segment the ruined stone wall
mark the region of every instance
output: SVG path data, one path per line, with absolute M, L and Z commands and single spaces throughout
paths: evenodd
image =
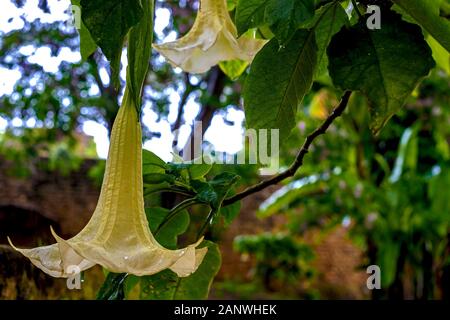
M 30 168 L 30 176 L 23 178 L 14 177 L 8 174 L 8 168 L 12 165 L 9 161 L 0 160 L 0 224 L 8 222 L 7 211 L 18 212 L 28 212 L 30 219 L 33 214 L 42 217 L 46 222 L 50 222 L 64 237 L 72 236 L 82 229 L 92 214 L 96 204 L 99 192 L 99 188 L 87 177 L 89 169 L 97 162 L 92 160 L 85 161 L 77 172 L 64 176 L 56 172 L 41 171 L 35 166 Z M 0 244 L 5 242 L 5 235 L 0 233 Z M 33 230 L 32 224 L 29 231 Z

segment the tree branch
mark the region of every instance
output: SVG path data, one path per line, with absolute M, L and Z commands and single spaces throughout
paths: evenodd
M 189 77 L 188 73 L 184 73 L 183 80 L 185 87 L 185 89 L 180 99 L 180 101 L 178 105 L 178 111 L 176 120 L 173 125 L 172 128 L 172 132 L 178 131 L 177 130 L 181 127 L 183 111 L 184 107 L 186 104 L 190 94 L 191 94 L 193 90 L 193 86 L 191 85 L 189 81 Z M 176 135 L 175 139 L 176 141 L 178 137 Z
M 206 131 L 209 127 L 216 110 L 217 110 L 215 106 L 211 103 L 207 103 L 203 105 L 199 114 L 196 119 L 197 120 L 192 127 L 192 131 L 190 136 L 186 144 L 183 149 L 183 157 L 185 157 L 185 160 L 191 160 L 202 155 L 198 154 L 194 154 L 194 136 L 196 132 L 203 137 Z M 225 74 L 217 66 L 212 68 L 209 74 L 207 81 L 207 85 L 206 94 L 210 97 L 216 97 L 219 99 L 222 93 L 226 83 Z M 189 156 L 186 159 L 185 155 Z M 202 130 L 200 131 L 200 125 Z
M 289 177 L 294 176 L 298 169 L 302 166 L 304 158 L 309 151 L 309 148 L 317 137 L 325 133 L 335 119 L 342 115 L 347 106 L 351 94 L 351 90 L 344 93 L 344 94 L 339 104 L 331 113 L 323 123 L 315 130 L 311 134 L 307 136 L 300 150 L 297 155 L 295 160 L 287 170 L 267 180 L 262 181 L 229 198 L 224 200 L 223 205 L 224 206 L 232 204 L 252 194 L 260 191 L 270 186 L 278 183 Z

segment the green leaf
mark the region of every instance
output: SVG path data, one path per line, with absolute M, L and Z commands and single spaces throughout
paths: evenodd
M 433 57 L 438 67 L 445 71 L 449 76 L 450 74 L 450 53 L 443 47 L 432 37 L 429 34 L 426 38 L 426 40 L 431 49 L 432 49 Z
M 178 236 L 184 233 L 188 228 L 190 221 L 189 213 L 185 210 L 179 212 L 175 215 L 160 228 L 159 228 L 161 224 L 166 218 L 169 214 L 170 210 L 164 208 L 156 207 L 152 207 L 150 208 L 146 208 L 146 213 L 149 224 L 150 229 L 154 235 L 156 240 L 163 246 L 169 249 L 176 249 Z
M 232 80 L 235 80 L 239 78 L 245 71 L 249 64 L 248 62 L 240 60 L 231 60 L 229 61 L 223 61 L 218 64 L 220 68 L 224 73 L 226 75 Z
M 144 165 L 153 165 L 165 168 L 166 167 L 166 163 L 154 153 L 148 150 L 144 149 L 143 150 L 142 160 Z
M 212 164 L 204 163 L 200 164 L 191 164 L 188 168 L 189 175 L 191 180 L 196 180 L 202 178 L 211 170 L 212 166 Z
M 238 201 L 234 203 L 220 208 L 219 212 L 219 216 L 223 217 L 224 221 L 225 227 L 229 226 L 239 214 L 240 213 L 241 205 L 241 201 Z
M 83 21 L 81 21 L 80 24 L 80 28 L 78 31 L 80 38 L 80 53 L 82 57 L 83 60 L 87 60 L 96 50 L 97 49 L 97 45 L 93 39 L 89 31 Z M 78 6 L 81 10 L 80 0 L 71 0 L 72 5 Z
M 381 270 L 381 283 L 382 287 L 386 288 L 390 286 L 395 279 L 395 275 L 397 270 L 397 262 L 399 257 L 400 251 L 400 244 L 395 242 L 391 240 L 392 241 L 384 241 L 382 245 L 379 247 L 378 256 L 378 263 Z
M 119 87 L 120 60 L 125 37 L 132 26 L 136 25 L 143 16 L 143 10 L 139 0 L 81 0 L 82 14 L 82 19 L 91 34 L 92 38 L 98 45 L 106 57 L 110 61 L 112 72 L 112 81 L 115 87 Z
M 140 281 L 140 277 L 130 274 L 129 273 L 125 280 L 124 287 L 125 299 L 128 299 L 128 297 L 130 293 L 136 286 Z
M 178 278 L 175 273 L 169 270 L 162 271 L 156 275 L 141 277 L 141 293 L 140 298 L 150 300 L 150 299 L 165 300 L 198 300 L 207 298 L 213 280 L 220 268 L 221 262 L 221 257 L 219 247 L 211 241 L 205 241 L 198 247 L 207 247 L 208 251 L 204 258 L 202 263 L 194 274 L 188 277 L 182 278 Z
M 418 151 L 418 139 L 417 135 L 419 126 L 415 126 L 405 130 L 401 138 L 398 152 L 394 167 L 391 176 L 388 178 L 391 183 L 399 181 L 403 173 L 407 170 L 411 170 L 415 171 L 417 166 L 419 149 Z
M 212 166 L 212 159 L 206 159 L 202 156 L 189 161 L 185 161 L 181 159 L 174 159 L 178 162 L 168 164 L 169 168 L 169 171 L 177 176 L 180 176 L 187 181 L 189 177 L 190 180 L 196 180 L 201 179 L 211 170 Z
M 155 154 L 153 152 L 143 149 L 142 153 L 143 171 L 143 175 L 154 173 L 164 173 L 166 168 L 168 167 L 166 163 Z
M 166 182 L 164 182 L 157 184 L 146 184 L 144 181 L 144 196 L 155 193 L 163 191 L 166 191 L 172 187 L 170 183 Z
M 439 16 L 439 7 L 436 1 L 410 0 L 392 0 L 396 4 L 413 18 L 443 46 L 446 50 L 450 52 L 450 20 Z
M 374 134 L 378 133 L 385 124 L 403 105 L 421 79 L 427 75 L 434 65 L 430 49 L 424 39 L 420 28 L 416 25 L 408 23 L 402 20 L 400 15 L 391 11 L 382 12 L 383 24 L 381 30 L 369 30 L 364 19 L 350 28 L 344 28 L 334 36 L 328 49 L 329 65 L 329 72 L 335 86 L 343 90 L 358 90 L 364 93 L 368 98 L 371 115 L 371 127 Z
M 447 166 L 443 166 L 440 173 L 432 177 L 428 187 L 428 191 L 431 202 L 431 208 L 434 212 L 438 213 L 439 216 L 446 221 L 448 226 L 450 223 L 450 203 L 448 200 L 448 193 L 444 190 L 450 190 L 450 171 Z
M 314 19 L 313 25 L 315 25 L 316 41 L 318 49 L 317 60 L 317 68 L 316 75 L 319 76 L 327 71 L 328 63 L 328 59 L 326 53 L 327 48 L 334 34 L 336 34 L 342 27 L 348 23 L 348 17 L 345 11 L 339 2 L 333 2 L 326 5 L 317 10 L 316 15 L 317 19 Z
M 126 273 L 115 273 L 109 272 L 102 286 L 97 294 L 97 300 L 123 300 L 125 297 L 125 292 L 124 288 L 125 282 L 127 275 Z
M 291 41 L 284 48 L 279 46 L 277 40 L 273 39 L 258 53 L 253 62 L 244 89 L 244 102 L 247 127 L 255 129 L 280 129 L 280 141 L 285 141 L 296 124 L 295 118 L 299 104 L 311 87 L 317 61 L 317 49 L 314 32 L 307 30 L 298 30 Z
M 235 20 L 237 29 L 239 35 L 241 35 L 251 28 L 254 28 L 264 24 L 264 18 L 266 6 L 269 0 L 239 0 L 236 7 L 236 13 Z
M 151 173 L 143 175 L 143 182 L 146 184 L 160 184 L 165 182 L 172 183 L 175 181 L 175 177 L 171 175 L 162 173 Z
M 208 204 L 211 203 L 215 202 L 217 199 L 217 195 L 211 185 L 207 182 L 200 181 L 196 180 L 192 181 L 191 185 L 197 193 L 197 194 L 196 198 L 202 203 Z
M 240 178 L 239 176 L 233 173 L 228 172 L 224 172 L 211 179 L 213 180 L 207 181 L 212 188 L 217 196 L 216 197 L 215 201 L 211 202 L 210 204 L 213 209 L 218 210 L 221 206 L 223 201 L 232 187 L 233 187 Z
M 314 0 L 269 0 L 265 12 L 265 21 L 270 27 L 272 31 L 278 39 L 280 44 L 285 44 L 290 40 L 300 25 L 301 24 L 314 16 Z
M 314 0 L 240 0 L 237 5 L 236 12 L 236 24 L 239 35 L 241 35 L 251 28 L 259 27 L 267 24 L 282 45 L 288 42 L 302 23 L 314 16 Z
M 153 22 L 154 0 L 141 0 L 143 11 L 143 16 L 138 24 L 131 28 L 128 39 L 128 82 L 137 107 L 140 111 L 142 92 L 146 77 L 150 61 L 151 55 L 153 36 Z
M 307 199 L 310 194 L 314 194 L 326 188 L 326 184 L 329 179 L 328 176 L 323 174 L 324 175 L 313 175 L 305 177 L 299 180 L 294 181 L 276 191 L 266 200 L 261 204 L 256 215 L 260 218 L 266 218 L 275 214 L 286 211 L 290 207 L 292 203 L 296 204 L 301 199 Z
M 227 0 L 227 7 L 228 11 L 230 11 L 234 10 L 236 6 L 237 0 Z

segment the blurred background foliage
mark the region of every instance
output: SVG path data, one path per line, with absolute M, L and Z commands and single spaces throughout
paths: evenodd
M 348 112 L 332 126 L 327 134 L 317 140 L 304 165 L 293 179 L 284 183 L 259 206 L 257 216 L 263 220 L 280 215 L 285 223 L 271 234 L 241 235 L 235 239 L 234 248 L 244 259 L 254 259 L 251 281 L 240 282 L 239 277 L 214 284 L 214 295 L 250 298 L 266 293 L 265 297 L 319 298 L 317 291 L 309 285 L 314 279 L 314 250 L 303 241 L 305 233 L 312 229 L 325 233 L 335 226 L 347 227 L 349 239 L 364 253 L 361 269 L 374 264 L 380 265 L 382 272 L 382 290 L 373 290 L 372 299 L 404 298 L 408 289 L 416 299 L 450 298 L 450 204 L 448 197 L 450 186 L 450 79 L 445 60 L 423 81 L 400 112 L 392 118 L 379 136 L 374 137 L 369 128 L 369 116 L 364 97 L 353 93 Z M 20 76 L 11 93 L 0 96 L 0 115 L 7 123 L 4 132 L 0 132 L 0 154 L 14 164 L 10 173 L 25 178 L 30 163 L 39 163 L 44 170 L 57 170 L 64 175 L 76 170 L 86 158 L 97 158 L 94 142 L 82 135 L 83 122 L 90 120 L 100 123 L 110 130 L 119 105 L 120 95 L 110 84 L 109 65 L 99 51 L 87 61 L 68 62 L 63 60 L 55 73 L 32 61 L 29 57 L 41 47 L 56 56 L 67 49 L 74 52 L 79 50 L 78 33 L 63 21 L 48 23 L 38 20 L 30 21 L 23 15 L 23 28 L 0 33 L 0 68 L 20 71 Z M 154 52 L 144 92 L 144 104 L 158 115 L 158 120 L 169 118 L 171 99 L 176 98 L 178 110 L 170 122 L 172 132 L 187 124 L 193 132 L 193 123 L 184 117 L 192 100 L 200 107 L 195 119 L 201 121 L 204 134 L 216 115 L 222 115 L 227 124 L 226 110 L 241 109 L 240 93 L 245 73 L 234 82 L 217 67 L 203 75 L 190 75 L 173 68 Z M 315 129 L 336 104 L 340 93 L 334 90 L 326 76 L 314 84 L 312 92 L 304 99 L 297 121 L 297 128 L 281 150 L 280 164 L 283 168 L 291 163 L 306 134 Z M 167 37 L 174 38 L 187 32 L 192 24 L 198 3 L 192 0 L 177 1 L 156 1 L 157 11 L 170 13 L 169 23 L 155 34 L 155 41 L 160 42 Z M 257 166 L 227 166 L 227 170 L 242 176 L 236 187 L 241 188 L 258 180 Z M 154 204 L 169 206 L 177 200 L 171 195 L 163 194 Z M 143 141 L 160 136 L 161 132 L 144 127 Z M 50 1 L 40 0 L 35 9 L 51 14 Z M 211 231 L 208 237 L 220 239 L 227 221 Z M 101 180 L 103 161 L 92 170 L 92 178 Z M 215 165 L 208 175 L 216 175 L 224 170 L 224 165 Z M 194 220 L 207 213 L 196 207 L 197 215 L 191 215 Z M 24 1 L 14 0 L 14 4 L 19 8 L 24 5 Z M 435 51 L 435 60 L 442 60 L 442 53 Z M 140 294 L 130 293 L 131 298 Z

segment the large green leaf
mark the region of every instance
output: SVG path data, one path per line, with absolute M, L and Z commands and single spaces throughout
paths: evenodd
M 143 10 L 139 0 L 81 0 L 82 14 L 82 19 L 92 36 L 92 38 L 98 45 L 111 64 L 112 74 L 112 79 L 115 86 L 118 87 L 119 82 L 120 60 L 125 37 L 129 31 L 131 27 L 137 24 L 143 16 Z
M 303 29 L 297 31 L 291 41 L 284 47 L 280 47 L 277 39 L 273 39 L 256 55 L 246 82 L 244 92 L 244 99 L 247 127 L 255 129 L 280 129 L 280 141 L 285 141 L 296 123 L 295 119 L 298 107 L 303 98 L 311 87 L 317 60 L 317 48 L 315 38 L 315 32 Z
M 143 175 L 151 174 L 156 173 L 160 173 L 160 174 L 164 173 L 167 167 L 166 163 L 155 154 L 153 152 L 143 149 L 142 154 L 143 171 Z
M 348 21 L 348 17 L 345 11 L 339 2 L 333 2 L 321 7 L 317 10 L 316 15 L 317 19 L 314 19 L 313 25 L 315 26 L 316 37 L 316 41 L 318 49 L 317 60 L 317 70 L 316 74 L 320 75 L 327 71 L 328 59 L 326 53 L 327 48 L 334 34 L 336 34 Z
M 94 40 L 93 40 L 89 31 L 83 21 L 80 21 L 80 29 L 78 30 L 80 38 L 80 53 L 82 57 L 83 60 L 87 60 L 96 50 L 97 49 L 97 45 Z M 81 10 L 80 1 L 81 0 L 71 0 L 72 5 L 78 6 Z
M 383 20 L 382 28 L 378 30 L 369 30 L 363 18 L 358 24 L 350 28 L 344 28 L 334 36 L 328 49 L 330 75 L 336 87 L 346 90 L 359 90 L 367 96 L 371 113 L 371 126 L 374 133 L 378 133 L 391 116 L 400 109 L 421 79 L 427 75 L 434 65 L 430 49 L 424 39 L 420 27 L 403 21 L 400 15 L 391 11 L 382 12 Z
M 285 43 L 291 38 L 302 22 L 304 22 L 314 16 L 314 0 L 239 0 L 236 10 L 236 25 L 240 35 L 252 28 L 264 25 L 268 25 L 278 39 L 280 43 Z
M 267 22 L 273 32 L 278 39 L 280 43 L 285 43 L 291 38 L 302 22 L 306 21 L 314 16 L 314 0 L 269 0 L 265 12 L 265 22 Z
M 128 40 L 128 82 L 130 86 L 132 94 L 136 103 L 136 107 L 140 110 L 141 102 L 142 90 L 146 77 L 151 56 L 153 33 L 153 22 L 154 0 L 141 0 L 143 11 L 143 16 L 138 24 L 130 29 Z
M 427 34 L 426 40 L 432 50 L 433 54 L 433 57 L 438 67 L 442 69 L 448 74 L 450 75 L 450 53 L 435 40 L 432 36 L 428 35 Z
M 97 300 L 123 300 L 125 297 L 125 288 L 124 290 L 125 281 L 127 277 L 127 273 L 115 273 L 109 272 L 97 295 Z
M 166 270 L 151 276 L 146 276 L 141 278 L 141 299 L 176 300 L 206 299 L 207 297 L 213 280 L 220 268 L 221 262 L 221 257 L 219 249 L 217 245 L 209 241 L 205 241 L 198 247 L 207 247 L 208 251 L 197 271 L 190 276 L 183 278 L 179 278 L 171 270 Z
M 236 14 L 235 19 L 236 25 L 239 35 L 241 35 L 251 28 L 254 28 L 264 24 L 264 19 L 266 6 L 269 0 L 239 0 L 236 7 Z
M 156 239 L 161 245 L 169 249 L 176 249 L 178 236 L 184 233 L 187 229 L 190 221 L 189 214 L 186 210 L 179 212 L 175 215 L 162 226 L 161 225 L 166 219 L 169 214 L 170 214 L 170 210 L 164 208 L 156 207 L 152 207 L 150 208 L 146 208 L 146 213 L 150 228 Z
M 392 0 L 395 3 L 413 18 L 426 30 L 448 51 L 450 52 L 450 22 L 448 19 L 439 16 L 439 6 L 437 5 L 438 1 L 410 0 Z

